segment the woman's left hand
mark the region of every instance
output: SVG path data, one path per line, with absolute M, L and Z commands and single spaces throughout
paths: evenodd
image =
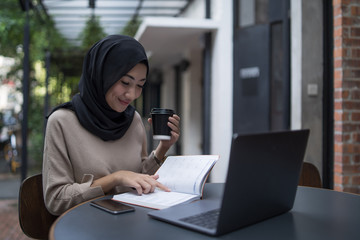
M 173 116 L 169 117 L 168 127 L 169 126 L 171 130 L 171 139 L 169 140 L 161 140 L 156 152 L 159 154 L 157 157 L 162 158 L 162 156 L 159 156 L 165 154 L 170 147 L 177 142 L 180 136 L 180 118 L 178 115 L 174 114 Z M 152 121 L 150 117 L 148 120 L 151 125 L 152 123 Z
M 171 117 L 169 117 L 168 127 L 169 126 L 171 130 L 171 139 L 169 140 L 163 140 L 161 141 L 164 147 L 168 147 L 169 148 L 178 141 L 180 134 L 180 117 L 177 115 L 175 114 Z

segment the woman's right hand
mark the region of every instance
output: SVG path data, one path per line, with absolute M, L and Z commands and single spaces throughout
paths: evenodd
M 160 177 L 157 175 L 149 175 L 145 174 L 137 173 L 130 171 L 120 170 L 104 177 L 98 179 L 93 182 L 92 187 L 101 186 L 105 194 L 109 192 L 116 186 L 123 186 L 132 188 L 136 190 L 139 195 L 150 193 L 154 191 L 156 187 L 157 187 L 167 192 L 171 190 L 156 180 Z
M 171 191 L 168 188 L 156 180 L 160 177 L 157 175 L 150 175 L 121 170 L 121 171 L 116 172 L 120 185 L 133 188 L 136 190 L 139 195 L 154 192 L 155 188 L 157 187 L 165 191 Z

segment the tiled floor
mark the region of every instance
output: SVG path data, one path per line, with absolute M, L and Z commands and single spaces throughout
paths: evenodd
M 20 227 L 18 219 L 18 203 L 17 205 L 18 200 L 16 199 L 0 199 L 0 240 L 20 240 L 31 239 L 24 235 Z
M 3 159 L 0 159 L 0 240 L 19 240 L 30 239 L 23 233 L 19 224 L 18 217 L 18 195 L 20 184 L 20 178 L 19 174 L 11 174 L 4 169 L 3 165 Z

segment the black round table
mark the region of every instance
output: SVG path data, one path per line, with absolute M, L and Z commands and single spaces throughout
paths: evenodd
M 139 207 L 133 212 L 117 215 L 113 215 L 93 207 L 87 202 L 71 209 L 59 217 L 52 227 L 50 233 L 50 239 L 60 240 L 81 239 L 158 239 L 240 239 L 273 239 L 282 240 L 299 239 L 310 240 L 315 239 L 340 240 L 360 240 L 360 195 L 338 192 L 324 189 L 305 187 L 298 187 L 297 193 L 293 209 L 286 213 L 224 235 L 217 237 L 212 237 L 165 223 L 151 218 L 146 213 L 154 210 L 150 209 Z M 216 199 L 220 198 L 224 184 L 218 183 L 206 183 L 204 191 L 204 198 L 209 199 Z

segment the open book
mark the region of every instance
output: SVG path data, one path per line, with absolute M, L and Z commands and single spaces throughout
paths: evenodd
M 156 189 L 153 193 L 138 195 L 136 191 L 119 194 L 113 196 L 113 200 L 145 207 L 156 209 L 162 209 L 179 204 L 193 201 L 202 197 L 204 185 L 209 174 L 219 157 L 218 155 L 193 155 L 189 156 L 169 156 L 158 170 L 156 173 L 159 177 L 158 181 L 169 188 L 170 188 L 171 192 L 166 192 L 159 189 Z

